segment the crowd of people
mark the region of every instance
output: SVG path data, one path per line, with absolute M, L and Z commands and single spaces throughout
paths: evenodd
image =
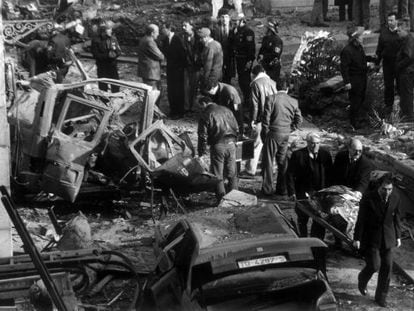
M 149 24 L 137 48 L 138 56 L 138 75 L 143 83 L 161 91 L 162 63 L 166 62 L 167 97 L 170 119 L 180 119 L 198 104 L 201 108 L 198 125 L 198 156 L 202 157 L 209 153 L 211 170 L 220 180 L 216 190 L 216 197 L 219 202 L 227 192 L 238 188 L 238 178 L 253 178 L 257 173 L 260 156 L 262 181 L 260 196 L 266 197 L 280 196 L 293 201 L 305 199 L 317 191 L 332 185 L 343 185 L 350 188 L 362 197 L 354 236 L 355 246 L 366 252 L 366 266 L 359 275 L 358 288 L 362 294 L 366 295 L 366 286 L 373 273 L 379 270 L 378 286 L 375 298 L 379 305 L 385 306 L 390 279 L 393 247 L 400 245 L 399 198 L 392 190 L 392 179 L 384 178 L 371 190 L 368 186 L 372 165 L 364 155 L 361 141 L 352 138 L 345 150 L 338 152 L 333 160 L 330 151 L 320 147 L 321 139 L 316 132 L 311 132 L 306 136 L 307 147 L 288 153 L 290 134 L 301 126 L 302 117 L 298 101 L 289 94 L 290 76 L 282 71 L 281 60 L 283 42 L 278 33 L 278 21 L 273 17 L 269 18 L 266 25 L 267 29 L 257 54 L 255 32 L 248 25 L 243 13 L 232 14 L 225 8 L 217 9 L 218 23 L 207 26 L 198 27 L 189 19 L 182 22 L 181 29 L 175 29 L 172 24 L 166 23 L 162 25 Z M 356 128 L 359 108 L 364 104 L 367 85 L 368 67 L 377 68 L 382 64 L 384 76 L 384 101 L 388 114 L 393 109 L 395 93 L 399 94 L 402 117 L 414 118 L 413 101 L 414 79 L 414 36 L 398 27 L 398 18 L 411 17 L 411 31 L 414 31 L 414 1 L 398 1 L 398 13 L 390 10 L 395 1 L 380 0 L 381 28 L 375 57 L 367 57 L 362 46 L 363 31 L 369 28 L 369 0 L 338 0 L 334 3 L 340 6 L 340 19 L 344 21 L 347 11 L 348 19 L 355 21 L 347 30 L 349 41 L 340 54 L 342 76 L 345 88 L 349 92 L 351 125 Z M 91 50 L 96 62 L 98 78 L 119 79 L 117 63 L 121 50 L 110 23 L 102 22 L 92 40 Z M 61 55 L 69 43 L 58 33 L 45 45 L 35 45 L 32 52 L 49 54 L 56 63 L 65 59 Z M 254 156 L 245 163 L 245 171 L 238 172 L 236 164 L 236 141 L 250 138 L 254 143 Z M 315 0 L 310 26 L 325 26 L 327 21 L 327 0 Z M 298 229 L 301 236 L 308 236 L 309 216 L 296 207 Z M 311 227 L 310 236 L 324 239 L 325 229 L 315 222 Z M 109 90 L 107 84 L 101 82 L 99 86 L 102 91 L 119 92 L 116 86 Z M 331 217 L 330 221 L 340 230 L 343 225 L 340 218 Z M 39 63 L 33 74 L 45 69 Z M 66 68 L 60 63 L 62 76 Z M 53 44 L 54 59 L 50 53 Z M 238 88 L 233 84 L 237 78 Z

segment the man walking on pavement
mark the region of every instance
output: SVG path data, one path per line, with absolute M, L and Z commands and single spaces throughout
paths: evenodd
M 387 307 L 387 297 L 392 273 L 393 253 L 393 248 L 401 246 L 401 230 L 400 215 L 401 201 L 399 196 L 393 189 L 393 181 L 390 174 L 386 174 L 377 181 L 379 185 L 373 190 L 365 193 L 360 202 L 358 215 L 355 227 L 354 236 L 354 246 L 363 253 L 366 264 L 358 276 L 358 289 L 363 296 L 367 295 L 367 285 L 372 276 L 375 272 L 379 272 L 375 296 L 375 300 L 378 305 L 382 307 Z
M 286 174 L 287 163 L 286 158 L 290 133 L 298 128 L 302 121 L 301 113 L 299 109 L 297 100 L 287 94 L 288 90 L 288 80 L 285 75 L 281 75 L 277 89 L 277 94 L 268 96 L 265 102 L 262 119 L 262 125 L 261 138 L 264 143 L 262 162 L 262 174 L 263 178 L 262 189 L 262 194 L 266 196 L 275 194 L 284 196 L 287 195 L 285 174 Z M 274 163 L 274 159 L 276 159 L 277 167 L 277 182 L 275 188 L 273 171 Z
M 228 108 L 202 99 L 200 103 L 204 109 L 199 120 L 198 127 L 198 155 L 201 157 L 206 154 L 208 144 L 210 147 L 210 153 L 211 169 L 213 174 L 220 179 L 219 183 L 216 190 L 216 197 L 219 202 L 226 193 L 224 179 L 228 179 L 228 190 L 238 189 L 238 184 L 236 166 L 236 144 L 238 133 L 238 124 L 232 112 Z
M 399 30 L 397 17 L 395 11 L 388 14 L 387 22 L 389 27 L 382 28 L 380 34 L 378 41 L 376 53 L 376 65 L 379 66 L 382 60 L 384 84 L 384 101 L 386 109 L 386 114 L 389 114 L 392 110 L 394 101 L 395 87 L 397 81 L 396 70 L 396 58 L 400 43 L 400 37 L 398 33 Z
M 258 163 L 261 152 L 262 151 L 263 143 L 260 135 L 262 127 L 262 120 L 264 105 L 267 97 L 277 93 L 276 83 L 265 72 L 264 68 L 260 65 L 256 65 L 252 70 L 253 80 L 251 84 L 251 92 L 252 108 L 250 120 L 251 133 L 250 138 L 254 139 L 254 157 L 246 161 L 245 167 L 245 171 L 238 176 L 253 177 L 256 173 Z
M 281 55 L 283 51 L 283 40 L 279 37 L 277 28 L 278 24 L 275 18 L 271 17 L 268 21 L 267 27 L 268 29 L 265 36 L 263 37 L 262 44 L 257 57 L 259 63 L 261 63 L 267 74 L 271 79 L 277 83 L 280 74 L 281 66 Z

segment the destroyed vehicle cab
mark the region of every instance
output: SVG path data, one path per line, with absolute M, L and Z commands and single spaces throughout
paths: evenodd
M 223 209 L 222 206 L 213 210 L 208 217 L 206 212 L 201 216 L 191 215 L 172 226 L 167 234 L 156 237 L 159 254 L 155 274 L 147 283 L 142 299 L 137 306 L 137 310 L 307 310 L 337 310 L 336 300 L 325 276 L 325 260 L 326 246 L 321 240 L 314 238 L 299 238 L 292 229 L 290 224 L 277 206 L 271 203 L 261 202 L 256 206 L 242 209 L 236 207 Z
M 80 192 L 82 184 L 94 180 L 100 185 L 108 185 L 110 180 L 119 180 L 138 163 L 129 150 L 129 141 L 134 139 L 152 124 L 154 115 L 158 108 L 154 105 L 160 93 L 143 83 L 106 79 L 88 79 L 80 82 L 67 84 L 55 84 L 47 72 L 32 79 L 30 83 L 31 89 L 19 92 L 8 112 L 11 129 L 11 138 L 14 163 L 13 168 L 13 179 L 21 191 L 36 193 L 40 192 L 51 193 L 73 203 Z M 120 91 L 116 93 L 106 93 L 97 87 L 102 83 L 118 86 Z

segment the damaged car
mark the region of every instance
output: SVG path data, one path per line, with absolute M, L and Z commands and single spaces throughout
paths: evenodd
M 158 264 L 154 276 L 150 278 L 143 290 L 142 298 L 137 305 L 137 310 L 337 310 L 337 302 L 326 279 L 325 254 L 327 246 L 320 240 L 315 238 L 298 238 L 291 224 L 276 205 L 260 201 L 257 206 L 240 209 L 235 208 L 215 209 L 214 213 L 188 217 L 171 226 L 165 235 L 160 229 L 156 237 L 157 242 Z

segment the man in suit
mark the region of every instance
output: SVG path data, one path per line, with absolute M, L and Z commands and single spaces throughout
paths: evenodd
M 306 194 L 312 195 L 312 193 L 329 186 L 331 181 L 332 159 L 330 152 L 320 147 L 320 137 L 317 133 L 311 132 L 306 136 L 307 147 L 294 151 L 289 161 L 287 173 L 287 186 L 288 194 L 293 200 L 300 199 L 307 199 Z M 307 224 L 310 217 L 298 208 L 294 208 L 297 214 L 297 220 L 300 237 L 307 237 L 308 233 Z M 311 229 L 311 236 L 323 240 L 325 233 L 324 227 L 313 221 Z
M 161 71 L 160 64 L 164 59 L 164 55 L 158 47 L 155 41 L 159 35 L 159 30 L 158 26 L 154 24 L 151 24 L 146 27 L 145 36 L 140 40 L 138 48 L 138 76 L 141 77 L 144 83 L 149 85 L 156 89 L 161 90 Z
M 219 18 L 218 26 L 217 41 L 221 44 L 223 53 L 223 75 L 222 82 L 229 84 L 231 83 L 232 76 L 234 76 L 234 59 L 231 52 L 231 42 L 229 37 L 230 33 L 230 18 L 228 10 L 220 10 L 219 14 L 220 20 Z
M 186 60 L 186 56 L 182 39 L 176 34 L 174 32 L 171 24 L 165 24 L 162 29 L 162 34 L 164 37 L 162 42 L 161 49 L 166 58 L 167 64 L 166 72 L 167 74 L 167 92 L 170 109 L 170 118 L 177 119 L 183 117 L 184 113 L 184 71 Z
M 346 186 L 351 188 L 355 191 L 360 192 L 361 197 L 367 188 L 369 183 L 370 173 L 372 170 L 372 163 L 367 159 L 363 153 L 363 146 L 360 140 L 353 138 L 350 142 L 347 149 L 339 152 L 336 155 L 333 167 L 333 184 Z
M 377 285 L 375 295 L 375 300 L 382 308 L 387 306 L 386 298 L 388 291 L 392 272 L 393 252 L 393 248 L 401 246 L 401 237 L 400 208 L 401 202 L 398 194 L 393 191 L 393 182 L 390 174 L 386 174 L 378 180 L 379 186 L 373 190 L 365 193 L 360 203 L 359 211 L 354 233 L 354 246 L 362 251 L 364 255 L 366 264 L 358 276 L 358 288 L 362 295 L 367 295 L 367 284 L 375 272 L 379 272 Z
M 363 48 L 363 37 L 362 39 L 363 32 L 363 28 L 350 25 L 347 30 L 347 34 L 349 39 L 347 44 L 341 52 L 340 57 L 341 62 L 340 67 L 343 80 L 345 84 L 344 88 L 349 91 L 350 110 L 349 111 L 351 125 L 356 128 L 360 125 L 357 119 L 360 115 L 359 112 L 365 101 L 365 96 L 367 84 L 367 76 L 368 70 L 367 61 L 367 57 Z
M 198 33 L 201 40 L 204 45 L 201 58 L 203 66 L 202 86 L 205 90 L 209 81 L 220 81 L 222 77 L 223 57 L 223 52 L 220 43 L 216 41 L 211 37 L 211 33 L 210 29 L 206 28 L 201 28 Z

